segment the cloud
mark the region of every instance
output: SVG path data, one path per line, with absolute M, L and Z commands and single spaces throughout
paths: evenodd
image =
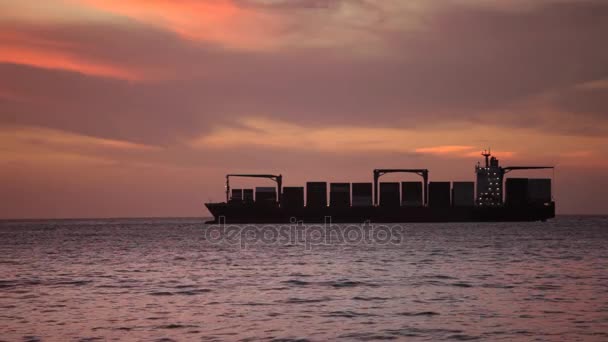
M 9 151 L 4 153 L 0 158 L 0 165 L 14 164 L 16 163 L 29 165 L 34 164 L 38 166 L 38 167 L 47 168 L 53 165 L 63 165 L 68 164 L 72 166 L 77 165 L 101 165 L 105 166 L 119 164 L 115 159 L 80 154 L 78 153 L 55 151 L 48 151 L 30 150 L 28 151 Z
M 588 150 L 579 150 L 575 151 L 567 152 L 561 154 L 562 157 L 569 158 L 589 158 L 593 156 L 594 154 L 592 151 Z
M 213 43 L 226 48 L 259 51 L 275 51 L 279 49 L 309 47 L 347 47 L 352 51 L 374 54 L 381 53 L 388 45 L 383 35 L 389 32 L 408 32 L 423 29 L 429 24 L 422 18 L 441 12 L 446 8 L 457 7 L 496 11 L 528 9 L 540 6 L 519 1 L 506 5 L 496 1 L 456 1 L 452 3 L 434 0 L 414 0 L 406 2 L 395 0 L 376 1 L 364 0 L 217 0 L 210 1 L 198 0 L 169 1 L 162 0 L 80 0 L 79 4 L 99 11 L 104 14 L 124 17 L 176 33 L 186 39 Z M 541 5 L 555 1 L 541 1 Z
M 7 63 L 27 65 L 48 69 L 58 69 L 77 72 L 87 75 L 114 78 L 134 81 L 141 79 L 135 72 L 126 68 L 106 64 L 83 60 L 75 56 L 58 51 L 38 49 L 7 47 L 0 47 L 0 63 Z
M 0 99 L 2 99 L 10 101 L 23 101 L 25 98 L 22 96 L 9 89 L 0 89 Z
M 313 150 L 325 152 L 387 151 L 387 150 L 407 152 L 411 149 L 399 143 L 406 139 L 409 132 L 405 130 L 386 128 L 336 127 L 308 127 L 290 123 L 261 118 L 243 118 L 234 127 L 226 126 L 217 127 L 208 134 L 189 142 L 192 146 L 200 148 L 231 148 L 243 146 L 256 146 L 279 149 L 294 149 Z
M 288 9 L 292 10 L 295 9 L 323 9 L 334 8 L 342 4 L 348 3 L 361 4 L 361 1 L 335 0 L 235 0 L 235 3 L 245 6 L 249 6 L 261 8 L 269 8 L 285 10 Z
M 586 82 L 576 85 L 576 88 L 586 90 L 607 90 L 608 88 L 608 79 L 600 79 L 598 80 L 594 80 Z
M 440 156 L 462 157 L 479 158 L 481 154 L 479 147 L 474 146 L 462 145 L 442 145 L 440 146 L 418 148 L 414 151 L 417 153 L 426 154 L 430 154 Z M 491 153 L 495 156 L 499 156 L 502 158 L 513 158 L 517 153 L 512 151 L 496 150 L 491 150 Z M 482 130 L 485 128 L 481 128 Z
M 431 147 L 417 148 L 414 152 L 420 153 L 443 154 L 461 153 L 465 151 L 469 151 L 475 148 L 473 146 L 453 145 L 444 145 L 440 146 Z
M 400 21 L 396 17 L 404 18 L 403 6 L 391 1 L 391 5 L 379 5 L 366 1 L 338 1 L 332 0 L 314 1 L 273 1 L 227 0 L 202 1 L 198 0 L 173 1 L 160 0 L 81 0 L 81 4 L 89 6 L 105 13 L 126 17 L 140 23 L 153 26 L 179 34 L 182 38 L 194 41 L 212 43 L 225 48 L 241 50 L 273 52 L 282 49 L 309 47 L 342 47 L 347 46 L 352 50 L 371 52 L 370 46 L 379 47 L 380 40 L 374 32 L 375 26 L 392 27 L 388 23 L 399 23 L 399 28 L 406 27 L 413 21 L 411 15 Z M 387 11 L 394 11 L 396 15 L 387 18 L 383 13 Z M 356 45 L 366 45 L 361 48 Z
M 127 160 L 123 154 L 135 153 L 137 154 L 162 151 L 161 147 L 139 144 L 127 141 L 116 140 L 87 136 L 58 130 L 35 127 L 13 126 L 2 126 L 0 130 L 0 143 L 4 151 L 0 157 L 0 163 L 24 162 L 45 165 L 59 164 L 63 163 L 112 165 Z
M 603 82 L 593 82 L 587 83 L 580 87 L 576 86 L 572 88 L 564 89 L 553 94 L 551 101 L 551 105 L 556 108 L 573 113 L 575 113 L 584 118 L 588 118 L 595 119 L 596 122 L 600 120 L 606 122 L 608 118 L 608 87 L 605 81 Z
M 496 150 L 492 150 L 491 152 L 493 156 L 498 156 L 501 158 L 511 158 L 515 157 L 517 153 L 512 151 Z M 480 151 L 469 151 L 462 155 L 465 155 L 463 156 L 474 158 L 472 157 L 479 158 L 481 154 Z M 526 157 L 530 158 L 532 156 L 526 156 Z M 526 152 L 526 151 L 523 152 L 524 156 Z
M 509 164 L 566 164 L 573 180 L 587 175 L 582 168 L 605 170 L 608 141 L 606 90 L 608 47 L 604 42 L 608 26 L 606 1 L 382 0 L 318 0 L 304 1 L 243 0 L 223 1 L 114 0 L 0 1 L 0 99 L 0 120 L 3 164 L 1 184 L 18 184 L 5 197 L 23 196 L 26 187 L 33 198 L 40 196 L 42 187 L 53 195 L 39 207 L 47 210 L 68 182 L 74 194 L 90 183 L 93 195 L 113 187 L 116 198 L 125 198 L 125 187 L 147 177 L 138 190 L 147 195 L 130 201 L 167 209 L 167 203 L 151 201 L 172 193 L 182 195 L 196 187 L 191 198 L 173 201 L 174 211 L 192 202 L 197 214 L 201 197 L 216 191 L 221 196 L 221 180 L 227 169 L 253 171 L 287 170 L 292 182 L 324 177 L 369 180 L 369 165 L 416 165 L 433 169 L 433 177 L 470 179 L 472 158 L 479 159 L 479 149 L 489 145 L 499 158 L 509 157 Z M 584 179 L 577 198 L 584 199 L 600 177 Z M 51 181 L 45 178 L 50 170 L 56 173 Z M 95 204 L 111 201 L 111 195 Z
M 593 94 L 592 101 L 584 101 L 591 93 L 572 91 L 574 86 L 605 78 L 608 49 L 602 44 L 605 21 L 597 20 L 597 13 L 608 13 L 608 6 L 592 2 L 577 3 L 543 2 L 516 12 L 470 2 L 410 7 L 391 1 L 378 5 L 362 1 L 337 1 L 319 9 L 275 8 L 275 2 L 256 6 L 239 3 L 228 4 L 248 13 L 260 11 L 280 18 L 290 29 L 260 34 L 263 39 L 275 41 L 284 34 L 316 40 L 309 18 L 315 25 L 333 14 L 341 17 L 336 26 L 355 30 L 354 39 L 369 34 L 375 37 L 372 46 L 364 38 L 352 48 L 345 48 L 343 36 L 330 30 L 322 36 L 334 43 L 326 45 L 307 45 L 275 50 L 233 49 L 203 40 L 194 42 L 154 24 L 154 20 L 117 19 L 113 21 L 42 23 L 36 26 L 2 25 L 27 36 L 24 49 L 60 50 L 78 62 L 77 67 L 100 66 L 116 74 L 125 71 L 150 82 L 122 85 L 102 77 L 83 78 L 65 74 L 64 69 L 39 70 L 15 65 L 0 65 L 3 75 L 0 86 L 8 92 L 34 100 L 29 102 L 3 101 L 0 120 L 66 129 L 85 134 L 153 143 L 170 141 L 200 133 L 215 125 L 258 113 L 287 122 L 370 127 L 387 126 L 424 128 L 446 123 L 474 123 L 510 127 L 534 127 L 542 130 L 576 135 L 605 134 L 607 124 L 602 112 L 604 105 L 600 93 Z M 402 27 L 384 23 L 403 20 L 391 6 L 407 12 L 414 22 L 423 18 L 424 24 L 416 23 Z M 187 3 L 170 2 L 179 11 L 187 11 Z M 159 1 L 144 7 L 141 11 L 156 11 Z M 355 51 L 371 47 L 374 54 L 363 55 Z M 555 98 L 541 97 L 549 91 L 563 95 Z M 111 1 L 101 5 L 122 6 Z M 233 32 L 227 22 L 226 32 Z M 42 109 L 49 115 L 39 115 Z
M 104 24 L 69 24 L 65 23 L 57 24 L 41 23 L 34 26 L 23 23 L 5 22 L 0 22 L 0 62 L 52 70 L 74 72 L 88 76 L 133 81 L 153 80 L 163 78 L 161 63 L 153 58 L 143 56 L 148 55 L 147 48 L 152 47 L 152 38 L 155 43 L 161 42 L 167 37 L 162 35 L 154 37 L 155 32 L 142 33 L 141 27 L 131 26 L 113 28 Z M 142 41 L 148 44 L 142 51 Z
M 61 23 L 66 22 L 70 22 L 74 23 L 81 22 L 109 21 L 112 18 L 81 4 L 76 0 L 54 0 L 50 1 L 24 0 L 15 1 L 11 0 L 0 0 L 0 9 L 1 17 L 5 22 L 12 21 L 26 22 L 30 24 L 39 24 L 49 22 Z
M 190 145 L 196 148 L 209 150 L 216 149 L 265 149 L 285 151 L 298 151 L 355 155 L 363 153 L 381 153 L 385 154 L 396 153 L 430 155 L 451 158 L 478 158 L 482 147 L 492 144 L 491 146 L 507 147 L 512 150 L 492 149 L 493 154 L 501 158 L 512 158 L 517 155 L 524 159 L 531 159 L 536 155 L 556 155 L 579 150 L 579 146 L 597 146 L 600 151 L 605 149 L 602 145 L 606 140 L 600 137 L 575 138 L 557 135 L 545 134 L 529 129 L 512 129 L 507 131 L 495 126 L 476 125 L 460 126 L 438 126 L 434 128 L 416 129 L 385 127 L 368 128 L 344 125 L 327 126 L 303 125 L 264 118 L 249 117 L 238 120 L 231 125 L 218 125 L 209 132 L 189 141 Z M 432 145 L 438 141 L 454 142 L 448 145 Z M 474 141 L 476 145 L 468 145 Z
M 252 49 L 259 49 L 273 44 L 271 39 L 266 39 L 267 34 L 276 29 L 275 19 L 271 16 L 236 5 L 233 1 L 226 0 L 208 1 L 189 0 L 181 1 L 153 0 L 83 0 L 82 3 L 104 12 L 127 17 L 139 22 L 165 29 L 178 34 L 186 39 L 197 40 L 215 43 L 228 47 Z
M 147 145 L 124 141 L 87 136 L 58 130 L 36 127 L 18 127 L 5 126 L 0 129 L 0 138 L 7 140 L 23 143 L 33 144 L 45 146 L 64 146 L 93 147 L 114 149 L 123 150 L 145 150 L 149 151 L 162 149 L 160 147 Z

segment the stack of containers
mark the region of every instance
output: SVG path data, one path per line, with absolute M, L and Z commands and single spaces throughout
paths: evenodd
M 450 182 L 429 182 L 429 207 L 442 208 L 450 207 L 451 203 L 450 196 L 451 189 Z
M 385 207 L 400 207 L 400 184 L 397 182 L 380 182 L 380 206 Z
M 243 200 L 243 189 L 232 189 L 231 192 L 231 200 L 234 202 L 242 202 Z
M 276 188 L 274 187 L 256 187 L 255 192 L 255 198 L 256 204 L 267 205 L 271 206 L 272 205 L 276 205 L 277 201 L 277 197 Z
M 506 181 L 506 186 L 505 199 L 506 205 L 511 206 L 523 206 L 527 205 L 528 199 L 528 178 L 508 178 Z
M 413 207 L 421 207 L 423 204 L 423 191 L 422 182 L 417 182 L 410 181 L 406 182 L 401 183 L 402 188 L 401 193 L 402 197 L 401 204 L 402 206 Z
M 254 193 L 253 189 L 243 189 L 243 201 L 246 203 L 253 203 L 254 201 Z
M 551 188 L 551 179 L 528 179 L 527 197 L 529 203 L 537 205 L 540 204 L 550 203 L 552 199 Z
M 283 187 L 283 194 L 281 198 L 281 206 L 285 208 L 300 208 L 304 206 L 304 187 Z
M 352 183 L 352 207 L 369 207 L 373 205 L 372 200 L 372 183 Z
M 327 207 L 327 182 L 307 182 L 306 187 L 306 206 L 310 208 L 322 208 Z
M 452 191 L 452 205 L 455 207 L 470 207 L 474 206 L 474 182 L 453 182 Z
M 330 183 L 330 207 L 337 207 L 341 208 L 350 207 L 350 183 Z

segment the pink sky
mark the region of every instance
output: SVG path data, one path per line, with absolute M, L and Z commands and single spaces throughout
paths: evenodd
M 555 191 L 558 213 L 608 214 L 606 197 L 608 164 L 608 46 L 606 41 L 608 6 L 604 1 L 394 0 L 206 0 L 48 0 L 0 0 L 0 185 L 0 218 L 126 217 L 140 216 L 207 216 L 203 202 L 223 199 L 224 174 L 231 172 L 283 173 L 287 185 L 304 184 L 305 180 L 370 181 L 372 168 L 387 167 L 430 168 L 432 180 L 472 180 L 480 150 L 490 146 L 503 165 L 556 164 Z M 552 171 L 521 172 L 518 176 L 553 177 Z M 235 185 L 266 185 L 265 181 L 237 181 Z

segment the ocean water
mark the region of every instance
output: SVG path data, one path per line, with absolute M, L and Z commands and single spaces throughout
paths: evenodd
M 515 223 L 405 224 L 382 230 L 370 239 L 358 238 L 356 227 L 332 227 L 350 238 L 328 242 L 318 236 L 324 228 L 307 231 L 302 239 L 291 239 L 292 231 L 279 231 L 278 227 L 234 228 L 228 240 L 227 231 L 203 225 L 204 219 L 164 219 L 16 221 L 0 221 L 0 341 L 92 341 L 96 340 L 171 341 L 335 340 L 352 341 L 393 340 L 430 341 L 453 340 L 516 341 L 608 341 L 608 217 L 560 217 L 549 222 Z M 270 230 L 270 237 L 256 235 Z

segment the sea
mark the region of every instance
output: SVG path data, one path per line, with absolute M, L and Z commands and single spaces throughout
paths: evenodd
M 206 218 L 47 220 L 0 221 L 0 341 L 364 341 L 387 340 L 430 341 L 608 341 L 608 216 L 561 216 L 546 222 L 508 223 L 470 223 L 371 225 L 336 225 L 236 226 L 204 225 Z

